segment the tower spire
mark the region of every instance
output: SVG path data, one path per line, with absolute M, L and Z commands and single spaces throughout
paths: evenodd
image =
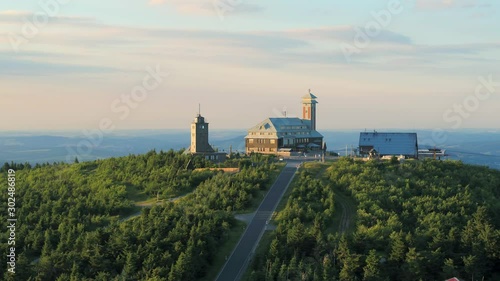
M 201 105 L 199 102 L 199 105 L 198 116 L 201 116 Z

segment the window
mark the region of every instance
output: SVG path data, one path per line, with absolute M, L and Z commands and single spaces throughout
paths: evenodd
M 249 144 L 253 144 L 254 143 L 254 139 L 250 139 L 248 140 Z
M 275 144 L 275 140 L 273 139 L 271 139 L 270 142 L 271 144 Z

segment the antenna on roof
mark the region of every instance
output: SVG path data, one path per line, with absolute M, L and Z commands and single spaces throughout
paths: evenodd
M 309 94 L 311 94 L 311 89 L 309 89 Z
M 286 106 L 284 106 L 282 112 L 283 116 L 286 117 L 287 115 L 287 110 Z
M 201 116 L 201 105 L 199 102 L 199 108 L 198 115 Z

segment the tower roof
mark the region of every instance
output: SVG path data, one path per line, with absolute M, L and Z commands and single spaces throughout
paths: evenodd
M 310 92 L 309 93 L 303 96 L 302 99 L 316 99 L 317 97 L 313 94 Z
M 199 114 L 194 118 L 193 124 L 194 123 L 198 123 L 196 124 L 204 123 L 208 123 L 205 120 L 205 118 Z
M 313 94 L 312 94 L 310 89 L 309 88 L 309 93 L 303 96 L 302 99 L 303 102 L 313 103 L 317 103 L 316 99 L 317 97 Z
M 317 104 L 318 102 L 316 100 L 317 97 L 313 94 L 312 94 L 309 89 L 309 93 L 303 96 L 302 99 L 302 103 L 305 104 Z

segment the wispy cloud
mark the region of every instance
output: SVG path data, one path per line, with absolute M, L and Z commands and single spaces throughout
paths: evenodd
M 37 62 L 32 60 L 12 59 L 0 57 L 0 75 L 13 76 L 42 76 L 75 74 L 92 73 L 107 73 L 114 72 L 117 70 L 112 68 L 103 66 L 96 66 L 80 64 L 68 64 L 44 62 Z
M 358 26 L 344 25 L 337 26 L 333 26 L 320 28 L 298 29 L 279 32 L 277 33 L 283 33 L 289 36 L 294 37 L 298 37 L 306 39 L 315 40 L 324 40 L 347 41 L 352 41 L 358 30 L 363 30 L 363 27 Z M 382 29 L 377 36 L 372 39 L 373 42 L 385 43 L 404 44 L 411 44 L 412 42 L 411 38 L 405 35 L 401 34 L 386 29 Z
M 470 8 L 485 7 L 489 7 L 492 5 L 486 1 L 476 0 L 416 0 L 415 5 L 417 9 L 428 10 L 438 10 L 456 8 Z
M 26 20 L 30 20 L 34 17 L 34 13 L 30 11 L 22 11 L 8 10 L 6 11 L 0 11 L 0 22 L 7 23 L 22 23 Z M 75 16 L 55 16 L 53 17 L 48 17 L 49 21 L 53 24 L 84 24 L 88 25 L 94 23 L 96 23 L 96 19 L 94 18 Z
M 149 0 L 148 4 L 152 6 L 156 6 L 167 5 L 172 7 L 178 12 L 182 14 L 209 15 L 216 15 L 216 2 L 213 0 Z M 237 3 L 237 9 L 234 9 L 234 14 L 239 14 L 254 13 L 263 11 L 265 9 L 263 7 L 255 4 L 247 3 L 241 2 L 243 3 Z
M 272 31 L 233 31 L 160 28 L 140 28 L 100 24 L 94 18 L 77 17 L 58 17 L 53 19 L 59 24 L 50 27 L 25 50 L 9 60 L 3 60 L 2 67 L 11 65 L 16 74 L 43 72 L 43 65 L 52 74 L 63 72 L 67 68 L 69 73 L 102 71 L 107 72 L 120 72 L 133 71 L 137 68 L 133 62 L 137 60 L 157 60 L 161 58 L 176 61 L 250 67 L 279 68 L 291 65 L 308 64 L 328 66 L 345 64 L 342 53 L 339 47 L 342 42 L 351 42 L 356 33 L 356 26 L 347 25 L 329 26 L 316 28 L 288 29 Z M 417 44 L 409 36 L 388 30 L 382 30 L 369 47 L 356 57 L 353 63 L 385 67 L 387 62 L 394 62 L 404 67 L 404 62 L 412 62 L 413 66 L 430 67 L 444 61 L 483 59 L 482 53 L 499 49 L 499 43 L 429 45 Z M 30 13 L 10 11 L 0 14 L 0 20 L 19 15 L 30 16 Z

